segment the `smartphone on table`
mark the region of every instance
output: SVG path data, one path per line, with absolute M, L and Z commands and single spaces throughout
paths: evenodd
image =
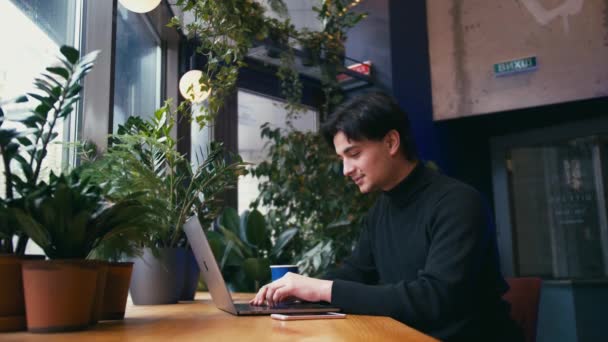
M 295 313 L 275 314 L 271 314 L 270 317 L 277 320 L 287 321 L 294 320 L 303 320 L 326 319 L 342 319 L 346 317 L 346 314 L 341 313 L 329 312 L 323 313 Z

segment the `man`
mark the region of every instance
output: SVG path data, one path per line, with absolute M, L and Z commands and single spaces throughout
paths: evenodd
M 389 316 L 442 340 L 454 340 L 515 341 L 520 339 L 513 322 L 509 319 L 508 306 L 500 297 L 508 288 L 499 270 L 495 239 L 486 221 L 480 195 L 471 187 L 428 169 L 418 160 L 407 116 L 389 96 L 375 92 L 355 98 L 338 109 L 322 127 L 323 134 L 342 160 L 344 175 L 351 178 L 363 193 L 382 191 L 375 204 L 369 211 L 357 245 L 352 254 L 338 269 L 328 274 L 322 279 L 315 279 L 291 273 L 276 281 L 262 287 L 251 303 L 255 305 L 274 304 L 293 297 L 308 301 L 325 301 L 341 308 L 347 313 Z

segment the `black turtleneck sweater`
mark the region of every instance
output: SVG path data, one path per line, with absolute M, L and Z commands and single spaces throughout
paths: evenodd
M 327 274 L 324 278 L 334 280 L 332 290 L 332 303 L 347 313 L 389 316 L 430 335 L 445 340 L 482 340 L 493 341 L 512 332 L 512 323 L 508 317 L 508 305 L 500 298 L 508 287 L 500 273 L 493 231 L 487 221 L 480 196 L 473 188 L 429 169 L 419 163 L 412 172 L 399 184 L 388 192 L 382 193 L 368 214 L 357 245 L 352 254 L 338 269 Z M 504 340 L 513 340 L 512 336 Z

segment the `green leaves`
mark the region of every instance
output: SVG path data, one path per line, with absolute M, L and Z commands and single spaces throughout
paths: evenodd
M 43 161 L 47 154 L 47 146 L 59 135 L 55 131 L 58 121 L 68 116 L 73 110 L 74 106 L 80 99 L 79 93 L 83 89 L 79 82 L 91 69 L 98 52 L 93 52 L 79 60 L 80 53 L 75 49 L 67 46 L 61 46 L 60 51 L 64 58 L 60 58 L 61 66 L 53 66 L 46 68 L 47 72 L 34 80 L 34 86 L 39 91 L 27 94 L 41 103 L 35 108 L 30 115 L 20 120 L 29 130 L 23 135 L 18 137 L 17 142 L 27 153 L 30 159 L 25 162 L 18 160 L 22 169 L 25 179 L 16 183 L 29 185 L 18 187 L 21 196 L 25 196 L 36 188 L 37 183 Z M 21 96 L 17 101 L 22 102 L 28 99 Z
M 278 258 L 280 257 L 288 243 L 297 235 L 298 229 L 294 228 L 290 228 L 282 232 L 278 237 L 273 247 L 271 252 L 271 256 Z
M 181 226 L 187 218 L 196 213 L 204 227 L 208 227 L 220 214 L 222 193 L 236 183 L 238 175 L 244 171 L 244 164 L 239 157 L 226 155 L 221 144 L 212 144 L 208 151 L 202 157 L 198 166 L 192 166 L 188 160 L 176 151 L 175 140 L 170 136 L 176 117 L 171 111 L 170 103 L 168 102 L 156 111 L 152 119 L 146 120 L 136 117 L 130 117 L 124 125 L 119 126 L 118 133 L 111 138 L 112 144 L 103 157 L 84 167 L 87 174 L 104 187 L 104 191 L 114 199 L 123 199 L 138 193 L 138 200 L 151 209 L 150 215 L 159 225 L 163 225 L 165 229 L 157 229 L 147 236 L 147 240 L 143 244 L 149 247 L 161 246 L 166 247 L 184 246 L 187 242 Z M 224 225 L 233 231 L 235 241 L 239 240 L 239 219 L 235 212 L 232 218 L 227 212 Z M 229 157 L 233 162 L 226 162 Z
M 211 231 L 207 234 L 217 259 L 221 260 L 220 265 L 227 280 L 235 290 L 244 291 L 257 290 L 260 283 L 267 282 L 270 278 L 269 264 L 274 263 L 281 263 L 279 258 L 285 248 L 296 235 L 298 229 L 292 228 L 278 236 L 273 246 L 271 239 L 272 231 L 268 228 L 267 219 L 257 210 L 243 212 L 239 220 L 236 210 L 232 208 L 225 208 L 218 220 L 219 226 L 219 231 Z
M 63 45 L 60 49 L 60 52 L 65 56 L 69 63 L 74 64 L 78 62 L 79 55 L 80 57 L 79 51 L 72 47 Z M 89 62 L 91 61 L 85 60 L 85 62 Z
M 43 161 L 47 155 L 47 147 L 59 135 L 56 131 L 58 122 L 69 115 L 80 98 L 79 94 L 82 89 L 80 81 L 91 69 L 98 52 L 93 52 L 80 59 L 80 53 L 72 47 L 62 46 L 60 50 L 59 66 L 55 65 L 46 68 L 46 72 L 34 79 L 33 83 L 36 91 L 27 95 L 40 102 L 29 115 L 18 119 L 28 128 L 18 133 L 14 130 L 0 130 L 0 144 L 6 179 L 7 207 L 15 210 L 14 216 L 20 227 L 43 247 L 49 257 L 62 256 L 73 256 L 80 257 L 90 246 L 83 246 L 85 228 L 89 219 L 95 212 L 88 210 L 95 201 L 92 193 L 87 193 L 79 181 L 73 184 L 66 180 L 52 174 L 48 183 L 39 181 Z M 11 169 L 11 161 L 17 162 L 21 172 L 14 174 Z M 15 100 L 16 103 L 26 102 L 28 97 L 22 96 Z M 3 110 L 0 116 L 0 124 L 5 120 Z M 21 240 L 19 245 L 26 246 Z M 78 210 L 79 206 L 86 209 Z
M 243 263 L 243 268 L 245 273 L 247 277 L 259 283 L 268 281 L 270 278 L 270 261 L 265 258 L 246 258 Z
M 69 71 L 67 69 L 59 67 L 47 67 L 46 70 L 54 74 L 58 75 L 62 77 L 66 80 L 68 80 L 70 75 Z M 47 74 L 47 78 L 52 81 L 54 82 L 56 81 L 54 78 L 50 77 Z
M 123 249 L 109 252 L 113 257 L 112 253 L 131 252 L 141 240 L 152 224 L 148 218 L 149 210 L 136 200 L 127 200 L 110 203 L 106 202 L 100 188 L 90 183 L 89 179 L 82 178 L 78 171 L 74 171 L 68 176 L 56 176 L 52 173 L 49 184 L 44 184 L 36 191 L 25 199 L 26 205 L 26 210 L 15 208 L 14 213 L 21 229 L 36 243 L 44 250 L 46 255 L 52 259 L 60 259 L 85 258 L 97 249 L 103 250 L 110 241 L 119 241 L 127 238 L 120 243 L 127 245 Z
M 270 240 L 269 231 L 267 231 L 266 226 L 265 219 L 259 211 L 255 210 L 248 214 L 246 221 L 246 238 L 249 243 L 261 249 L 268 249 L 270 246 Z
M 228 207 L 223 210 L 219 220 L 220 225 L 228 229 L 235 234 L 240 234 L 240 226 L 239 217 L 235 208 Z
M 26 198 L 27 207 L 27 213 L 17 209 L 16 216 L 20 224 L 20 228 L 36 243 L 43 249 L 48 257 L 53 259 L 60 258 L 85 258 L 90 249 L 90 243 L 85 240 L 87 224 L 92 215 L 102 206 L 102 197 L 97 188 L 90 186 L 86 180 L 84 182 L 74 173 L 69 177 L 52 175 L 50 183 L 42 185 L 37 191 Z
M 276 240 L 274 245 L 279 245 L 283 236 L 291 236 L 291 242 L 283 247 L 282 252 L 272 251 L 274 255 L 288 264 L 297 261 L 301 264 L 300 271 L 312 275 L 319 275 L 325 271 L 326 264 L 316 259 L 327 250 L 315 246 L 326 245 L 328 241 L 333 241 L 333 247 L 328 259 L 341 260 L 350 254 L 355 242 L 365 214 L 374 201 L 374 195 L 361 195 L 356 186 L 342 175 L 341 162 L 319 134 L 294 131 L 282 131 L 263 124 L 261 134 L 268 143 L 268 154 L 266 160 L 251 170 L 251 174 L 261 180 L 259 187 L 260 195 L 252 205 L 254 207 L 262 205 L 269 209 L 267 216 L 267 224 Z M 297 234 L 293 230 L 294 226 L 298 228 Z
M 0 146 L 8 146 L 14 138 L 19 137 L 19 133 L 15 130 L 17 129 L 1 129 L 0 132 Z
M 43 249 L 49 249 L 51 245 L 51 240 L 47 231 L 42 225 L 30 216 L 20 209 L 14 209 L 14 214 L 22 230 L 34 241 Z

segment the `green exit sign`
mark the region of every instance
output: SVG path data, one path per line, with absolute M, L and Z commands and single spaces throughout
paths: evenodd
M 531 56 L 533 57 L 529 57 L 512 60 L 494 64 L 494 72 L 495 76 L 502 76 L 522 72 L 534 70 L 537 68 L 537 60 L 536 56 Z

